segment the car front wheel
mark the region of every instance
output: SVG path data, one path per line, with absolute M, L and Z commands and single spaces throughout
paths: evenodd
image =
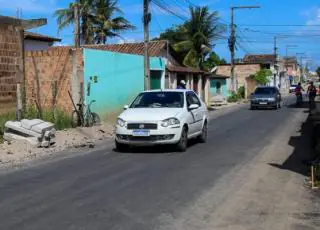
M 207 138 L 208 126 L 206 120 L 205 122 L 202 129 L 201 134 L 199 137 L 199 142 L 201 143 L 205 143 L 207 142 Z
M 181 152 L 185 152 L 187 150 L 188 138 L 188 134 L 187 129 L 185 126 L 182 131 L 180 139 L 176 146 L 177 151 Z
M 115 141 L 116 151 L 119 152 L 127 152 L 129 148 L 129 146 L 124 144 L 118 143 L 120 142 Z

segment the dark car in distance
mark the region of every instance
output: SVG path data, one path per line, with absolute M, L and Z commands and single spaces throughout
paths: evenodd
M 259 108 L 272 108 L 276 109 L 281 108 L 281 107 L 282 98 L 278 88 L 274 87 L 264 86 L 262 87 L 257 87 L 253 94 L 252 92 L 251 99 L 251 109 L 253 110 Z

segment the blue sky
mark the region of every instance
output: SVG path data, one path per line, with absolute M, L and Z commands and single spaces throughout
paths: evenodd
M 230 6 L 247 5 L 260 5 L 261 9 L 247 10 L 238 10 L 235 14 L 235 21 L 237 25 L 237 31 L 238 41 L 240 45 L 236 53 L 236 57 L 241 57 L 246 53 L 273 53 L 273 37 L 276 35 L 281 36 L 278 40 L 279 51 L 281 55 L 286 55 L 286 46 L 288 46 L 288 55 L 294 55 L 297 53 L 304 53 L 302 61 L 309 62 L 314 67 L 320 64 L 320 26 L 315 26 L 320 24 L 320 0 L 305 0 L 301 1 L 295 0 L 159 0 L 165 2 L 173 11 L 184 17 L 188 17 L 187 10 L 187 3 L 190 2 L 196 5 L 208 5 L 212 11 L 218 11 L 220 15 L 222 23 L 230 24 Z M 51 17 L 55 9 L 67 7 L 71 0 L 0 0 L 0 14 L 11 16 L 15 16 L 18 8 L 22 8 L 22 18 L 33 18 L 46 17 L 49 24 L 35 30 L 37 32 L 53 36 L 57 36 L 63 39 L 62 44 L 72 44 L 72 28 L 66 29 L 57 34 L 57 27 L 55 18 Z M 120 6 L 124 12 L 127 19 L 137 27 L 137 31 L 130 31 L 122 34 L 126 42 L 141 41 L 143 37 L 142 28 L 142 0 L 119 0 Z M 157 36 L 160 32 L 173 25 L 182 23 L 181 19 L 162 11 L 151 3 L 151 12 L 153 16 L 150 29 L 152 37 Z M 229 60 L 230 58 L 226 39 L 222 40 L 218 40 L 214 50 L 221 56 Z M 271 25 L 306 25 L 304 26 L 269 26 Z M 109 42 L 115 43 L 120 41 L 119 40 L 113 40 Z M 224 35 L 228 35 L 229 31 Z

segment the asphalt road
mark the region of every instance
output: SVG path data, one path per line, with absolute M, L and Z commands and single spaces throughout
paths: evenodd
M 162 225 L 174 220 L 184 209 L 195 201 L 204 191 L 215 186 L 223 175 L 249 161 L 273 139 L 285 120 L 290 119 L 295 114 L 295 109 L 285 108 L 277 111 L 273 110 L 250 111 L 247 107 L 242 107 L 235 111 L 216 118 L 211 121 L 209 128 L 209 139 L 207 144 L 192 144 L 186 153 L 175 153 L 159 147 L 152 154 L 150 149 L 138 150 L 134 153 L 120 154 L 112 151 L 111 147 L 91 153 L 36 166 L 0 176 L 0 230 L 42 229 L 62 230 L 99 229 L 144 230 L 160 229 Z

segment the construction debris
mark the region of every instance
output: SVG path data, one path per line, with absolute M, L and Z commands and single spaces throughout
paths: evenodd
M 22 122 L 16 121 L 7 121 L 5 124 L 5 128 L 4 139 L 9 142 L 15 140 L 25 140 L 34 146 L 41 147 L 48 147 L 55 143 L 55 137 L 56 131 L 53 124 L 39 119 L 35 119 L 31 120 L 24 119 L 20 121 Z

